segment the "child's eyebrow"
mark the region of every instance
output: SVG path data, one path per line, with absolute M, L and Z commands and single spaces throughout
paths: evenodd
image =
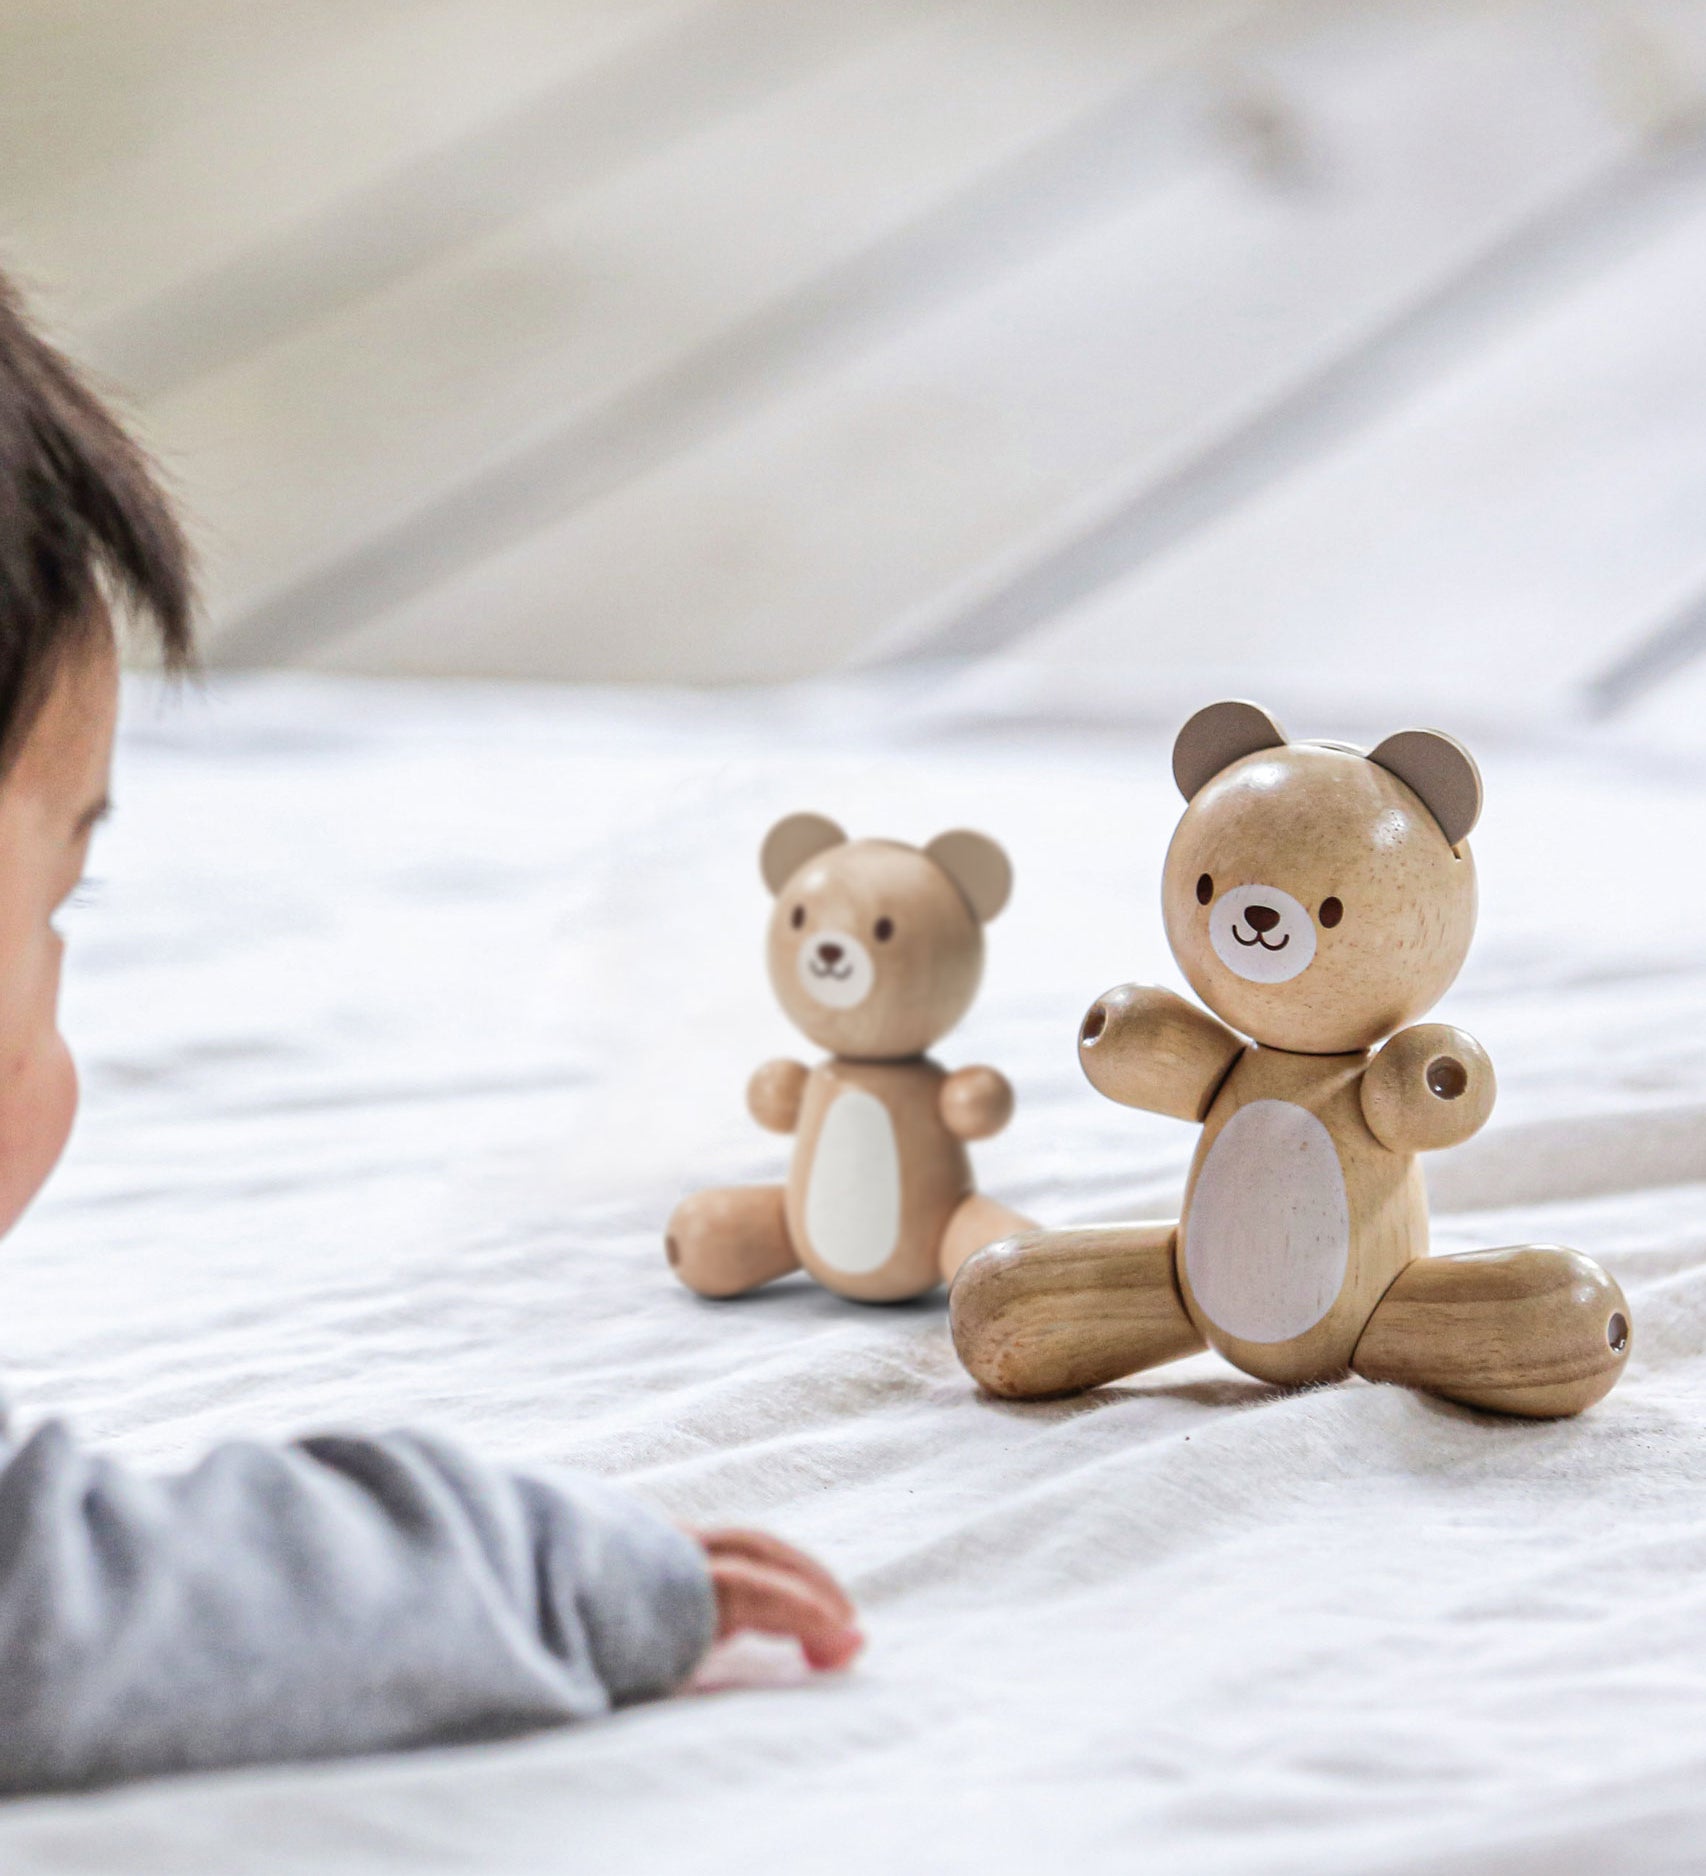
M 74 835 L 79 838 L 88 833 L 101 821 L 107 818 L 112 812 L 112 803 L 110 797 L 103 795 L 100 799 L 92 803 L 80 813 L 75 824 Z

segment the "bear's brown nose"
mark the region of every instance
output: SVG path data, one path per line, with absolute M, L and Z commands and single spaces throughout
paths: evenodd
M 821 942 L 818 947 L 818 955 L 823 962 L 832 966 L 840 961 L 843 955 L 843 947 L 839 944 L 831 942 Z
M 1265 934 L 1273 930 L 1280 922 L 1280 913 L 1275 909 L 1261 904 L 1252 904 L 1244 908 L 1243 919 L 1259 934 Z

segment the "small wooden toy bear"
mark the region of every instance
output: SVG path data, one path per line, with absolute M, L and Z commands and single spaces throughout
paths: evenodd
M 768 1061 L 750 1079 L 747 1105 L 761 1125 L 797 1138 L 787 1185 L 707 1190 L 682 1201 L 666 1228 L 667 1259 L 685 1285 L 708 1297 L 738 1295 L 801 1267 L 840 1295 L 871 1302 L 914 1298 L 950 1278 L 969 1254 L 1030 1222 L 975 1192 L 965 1142 L 998 1134 L 1010 1118 L 1014 1098 L 1006 1078 L 988 1066 L 947 1072 L 924 1053 L 963 1017 L 976 995 L 983 963 L 983 924 L 1001 912 L 1011 889 L 1011 867 L 998 844 L 968 830 L 945 833 L 921 849 L 885 840 L 849 841 L 838 825 L 818 815 L 796 814 L 775 825 L 762 845 L 761 872 L 775 898 L 766 951 L 771 982 L 787 1015 L 830 1056 L 813 1069 L 793 1060 Z
M 1429 1257 L 1426 1192 L 1416 1154 L 1469 1139 L 1484 1123 L 1495 1099 L 1493 1069 L 1477 1041 L 1449 1024 L 1417 1023 L 1456 978 L 1474 930 L 1477 885 L 1467 839 L 1481 808 L 1480 776 L 1465 749 L 1436 731 L 1402 731 L 1367 753 L 1337 743 L 1291 743 L 1271 716 L 1250 703 L 1224 702 L 1197 713 L 1176 739 L 1173 772 L 1187 803 L 1164 864 L 1163 916 L 1173 954 L 1207 1011 L 1164 989 L 1125 985 L 1099 998 L 1082 1021 L 1078 1050 L 1089 1080 L 1110 1099 L 1202 1125 L 1179 1221 L 1032 1233 L 985 1249 L 962 1268 L 951 1295 L 952 1332 L 965 1367 L 993 1394 L 1034 1398 L 1083 1390 L 1211 1345 L 1246 1373 L 1286 1386 L 1326 1381 L 1353 1371 L 1506 1413 L 1542 1417 L 1577 1413 L 1610 1391 L 1627 1360 L 1631 1320 L 1619 1286 L 1586 1256 L 1556 1247 L 1522 1247 Z

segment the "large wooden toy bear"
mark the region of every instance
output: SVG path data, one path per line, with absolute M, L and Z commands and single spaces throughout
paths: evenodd
M 667 1259 L 684 1284 L 707 1297 L 734 1296 L 800 1268 L 843 1296 L 873 1302 L 914 1298 L 950 1278 L 971 1252 L 1029 1223 L 974 1191 L 966 1143 L 1001 1131 L 1014 1102 L 1007 1079 L 990 1067 L 968 1067 L 949 1073 L 924 1053 L 969 1010 L 982 976 L 983 924 L 1000 913 L 1010 893 L 1011 869 L 999 845 L 966 830 L 943 834 L 921 849 L 886 840 L 853 841 L 820 815 L 799 814 L 777 823 L 764 842 L 760 867 L 775 900 L 766 950 L 771 983 L 787 1015 L 829 1058 L 811 1069 L 793 1060 L 768 1061 L 750 1079 L 747 1104 L 759 1124 L 797 1139 L 787 1185 L 713 1189 L 685 1199 L 666 1227 Z
M 1426 1195 L 1416 1154 L 1466 1140 L 1484 1124 L 1496 1092 L 1489 1059 L 1472 1037 L 1449 1025 L 1417 1022 L 1454 981 L 1473 935 L 1476 877 L 1466 839 L 1481 809 L 1478 770 L 1458 743 L 1433 731 L 1402 731 L 1366 754 L 1342 744 L 1290 742 L 1272 718 L 1250 703 L 1226 702 L 1197 713 L 1178 735 L 1173 772 L 1188 804 L 1164 862 L 1163 919 L 1173 954 L 1207 1011 L 1164 989 L 1125 985 L 1098 999 L 1081 1023 L 1079 1056 L 1092 1084 L 1111 1099 L 1202 1126 L 1179 1221 L 1027 1234 L 985 1249 L 961 1270 L 950 1299 L 955 1344 L 969 1371 L 995 1395 L 1035 1398 L 1086 1389 L 1211 1345 L 1244 1372 L 1286 1386 L 1327 1381 L 1352 1371 L 1508 1413 L 1542 1417 L 1577 1413 L 1610 1390 L 1627 1360 L 1631 1319 L 1618 1285 L 1584 1255 L 1556 1247 L 1521 1247 L 1429 1257 Z

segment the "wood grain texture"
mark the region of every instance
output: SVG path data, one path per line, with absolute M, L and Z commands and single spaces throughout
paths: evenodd
M 1186 806 L 1170 843 L 1163 871 L 1163 916 L 1170 947 L 1193 990 L 1219 1019 L 1267 1048 L 1317 1055 L 1368 1049 L 1432 1008 L 1458 975 L 1474 932 L 1478 892 L 1470 846 L 1448 846 L 1431 811 L 1402 780 L 1354 749 L 1318 743 L 1296 742 L 1243 757 L 1206 784 Z M 1229 889 L 1277 887 L 1294 903 L 1299 929 L 1291 936 L 1316 948 L 1301 974 L 1264 981 L 1242 975 L 1216 945 L 1215 909 Z M 1331 899 L 1340 914 L 1330 926 L 1322 914 Z
M 805 1065 L 794 1060 L 779 1058 L 762 1064 L 748 1081 L 747 1106 L 754 1120 L 767 1130 L 783 1134 L 792 1134 L 798 1125 L 801 1107 L 810 1072 Z
M 1393 772 L 1421 799 L 1435 817 L 1449 845 L 1456 846 L 1469 837 L 1480 817 L 1484 796 L 1478 765 L 1461 743 L 1435 730 L 1404 730 L 1386 738 L 1369 751 L 1369 759 Z
M 1185 1120 L 1202 1121 L 1215 1094 L 1246 1046 L 1243 1038 L 1206 1011 L 1165 988 L 1127 984 L 1104 993 L 1086 1014 L 1079 1029 L 1079 1060 L 1089 1081 L 1099 1092 L 1120 1103 Z
M 778 885 L 766 942 L 766 963 L 772 988 L 789 1019 L 819 1047 L 850 1058 L 888 1061 L 921 1054 L 949 1032 L 969 1010 L 981 982 L 985 952 L 984 927 L 954 880 L 928 855 L 902 842 L 866 838 L 823 847 Z M 857 945 L 871 976 L 867 993 L 853 1000 L 825 1001 L 826 980 L 815 972 L 816 946 L 837 944 L 845 954 L 824 962 L 827 970 L 843 969 Z
M 999 1241 L 1037 1230 L 1035 1221 L 990 1197 L 974 1192 L 963 1199 L 951 1218 L 943 1237 L 940 1255 L 941 1280 L 951 1285 L 964 1264 L 975 1254 Z
M 987 1066 L 970 1066 L 951 1072 L 941 1086 L 939 1101 L 942 1120 L 954 1137 L 968 1142 L 992 1137 L 1005 1129 L 1014 1112 L 1015 1096 L 1011 1083 L 999 1071 Z
M 1202 785 L 1185 807 L 1164 862 L 1163 911 L 1168 941 L 1185 975 L 1216 1017 L 1254 1039 L 1215 1094 L 1193 1161 L 1182 1208 L 1180 1290 L 1203 1336 L 1244 1371 L 1283 1385 L 1325 1380 L 1345 1373 L 1369 1316 L 1400 1270 L 1429 1250 L 1426 1196 L 1413 1148 L 1388 1145 L 1368 1125 L 1362 1093 L 1371 1048 L 1406 1020 L 1423 1014 L 1454 980 L 1472 940 L 1476 910 L 1475 866 L 1467 844 L 1451 847 L 1433 813 L 1403 780 L 1351 748 L 1296 742 L 1239 756 Z M 1384 1118 L 1408 1088 L 1411 1066 L 1423 1079 L 1460 1032 L 1429 1025 L 1401 1042 L 1376 1086 L 1375 1108 Z M 1484 1055 L 1462 1037 L 1468 1119 L 1492 1087 Z M 1314 1137 L 1328 1143 L 1305 1170 L 1294 1155 Z M 1198 1189 L 1212 1175 L 1210 1215 L 1195 1219 Z M 1249 1294 L 1241 1299 L 1232 1268 L 1247 1269 Z M 1312 1287 L 1341 1274 L 1337 1295 Z
M 1429 1266 L 1429 1211 L 1417 1153 L 1467 1139 L 1485 1120 L 1497 1091 L 1490 1061 L 1471 1036 L 1445 1023 L 1413 1023 L 1455 979 L 1474 933 L 1477 884 L 1468 842 L 1447 839 L 1479 810 L 1479 776 L 1462 745 L 1431 731 L 1392 738 L 1410 780 L 1345 744 L 1274 742 L 1276 723 L 1256 706 L 1237 702 L 1196 712 L 1181 731 L 1174 771 L 1191 793 L 1164 862 L 1163 915 L 1170 948 L 1207 1010 L 1160 990 L 1126 985 L 1095 1004 L 1079 1032 L 1080 1057 L 1093 1084 L 1116 1100 L 1202 1123 L 1176 1232 L 1148 1226 L 1131 1235 L 1032 1232 L 973 1258 L 961 1274 L 955 1333 L 964 1361 L 990 1390 L 1023 1395 L 1068 1391 L 1176 1352 L 1158 1296 L 1175 1295 L 1194 1333 L 1244 1372 L 1283 1386 L 1328 1382 L 1357 1368 L 1482 1404 L 1530 1414 L 1576 1413 L 1613 1385 L 1627 1350 L 1628 1312 L 1613 1282 L 1578 1252 L 1530 1249 Z
M 875 1302 L 900 1300 L 926 1293 L 941 1281 L 940 1253 L 948 1225 L 973 1183 L 969 1155 L 941 1119 L 940 1102 L 947 1071 L 930 1059 L 879 1062 L 832 1058 L 813 1069 L 805 1094 L 787 1187 L 788 1228 L 801 1264 L 825 1286 L 855 1300 Z M 809 1219 L 811 1195 L 824 1129 L 841 1096 L 850 1089 L 873 1096 L 887 1112 L 898 1157 L 900 1186 L 898 1228 L 891 1254 L 875 1269 L 859 1273 L 837 1268 L 814 1241 Z
M 1392 1037 L 1375 1053 L 1361 1084 L 1361 1104 L 1364 1119 L 1377 1139 L 1394 1152 L 1433 1151 L 1460 1144 L 1484 1126 L 1496 1099 L 1496 1079 L 1486 1050 L 1466 1032 L 1448 1024 L 1429 1023 L 1410 1026 Z
M 1285 745 L 1288 738 L 1276 719 L 1259 705 L 1239 698 L 1209 704 L 1193 713 L 1175 737 L 1172 755 L 1172 771 L 1176 784 L 1187 803 L 1218 774 L 1246 755 Z
M 1221 1135 L 1240 1113 L 1256 1102 L 1280 1102 L 1315 1116 L 1333 1144 L 1342 1181 L 1348 1233 L 1342 1286 L 1323 1316 L 1304 1332 L 1278 1342 L 1256 1341 L 1217 1324 L 1194 1292 L 1184 1257 L 1178 1283 L 1202 1337 L 1243 1371 L 1278 1384 L 1295 1385 L 1334 1379 L 1346 1373 L 1368 1317 L 1399 1271 L 1428 1250 L 1427 1201 L 1421 1170 L 1412 1156 L 1392 1153 L 1372 1135 L 1362 1117 L 1359 1089 L 1366 1062 L 1364 1055 L 1310 1056 L 1253 1047 L 1243 1055 L 1214 1102 L 1202 1132 L 1186 1186 L 1181 1242 L 1189 1252 L 1194 1203 L 1199 1182 Z M 1288 1221 L 1258 1189 L 1248 1196 L 1251 1220 L 1265 1230 L 1283 1231 Z
M 711 1188 L 685 1198 L 672 1214 L 665 1231 L 665 1252 L 668 1265 L 681 1282 L 703 1296 L 720 1299 L 737 1296 L 787 1274 L 799 1266 L 786 1222 L 784 1189 L 780 1186 Z
M 982 977 L 985 920 L 1004 908 L 1012 878 L 1007 856 L 989 836 L 961 829 L 923 849 L 889 840 L 848 840 L 837 825 L 811 813 L 778 821 L 762 844 L 761 872 L 775 896 L 764 950 L 777 1000 L 802 1033 L 830 1054 L 811 1068 L 786 1059 L 764 1063 L 748 1083 L 748 1106 L 761 1125 L 795 1136 L 788 1176 L 776 1202 L 714 1192 L 679 1208 L 669 1232 L 672 1265 L 685 1283 L 708 1294 L 732 1294 L 800 1266 L 837 1294 L 867 1302 L 897 1301 L 928 1293 L 985 1243 L 1031 1225 L 1029 1219 L 976 1195 L 966 1142 L 998 1133 L 1013 1113 L 1013 1089 L 1001 1072 L 985 1065 L 949 1072 L 925 1052 L 966 1014 Z
M 1524 1245 L 1420 1260 L 1403 1271 L 1377 1306 L 1355 1351 L 1352 1367 L 1365 1378 L 1423 1389 L 1473 1406 L 1526 1417 L 1552 1417 L 1576 1414 L 1608 1394 L 1626 1365 L 1632 1341 L 1632 1317 L 1619 1285 L 1592 1260 L 1571 1249 Z
M 1008 1399 L 1041 1399 L 1079 1392 L 1199 1351 L 1204 1341 L 1184 1307 L 1174 1276 L 1175 1225 L 1165 1222 L 1096 1226 L 1027 1234 L 982 1249 L 961 1268 L 950 1292 L 950 1322 L 955 1348 L 963 1365 L 987 1392 Z

